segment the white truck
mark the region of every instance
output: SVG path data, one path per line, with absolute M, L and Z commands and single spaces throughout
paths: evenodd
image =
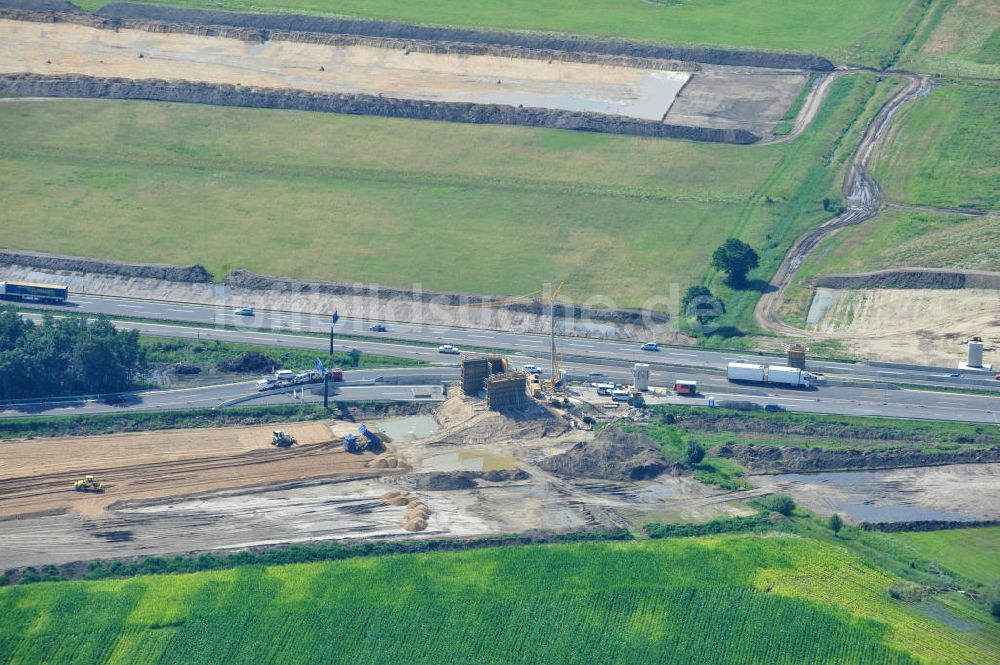
M 802 388 L 811 388 L 814 377 L 811 373 L 795 368 L 776 365 L 765 366 L 758 364 L 742 362 L 730 362 L 727 367 L 727 379 L 732 382 L 738 382 L 761 383 Z

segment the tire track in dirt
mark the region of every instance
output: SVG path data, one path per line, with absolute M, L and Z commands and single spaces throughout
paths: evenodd
M 906 78 L 908 82 L 904 88 L 885 104 L 869 125 L 852 159 L 845 182 L 844 193 L 847 203 L 846 209 L 841 215 L 806 233 L 798 239 L 787 253 L 770 283 L 774 290 L 762 294 L 755 309 L 755 318 L 758 324 L 765 329 L 789 335 L 801 336 L 814 334 L 808 331 L 786 324 L 778 319 L 775 305 L 780 302 L 796 271 L 821 242 L 842 228 L 862 223 L 874 217 L 888 206 L 880 188 L 869 172 L 869 164 L 875 149 L 886 134 L 897 111 L 905 104 L 928 93 L 930 88 L 929 77 L 892 72 L 893 75 Z

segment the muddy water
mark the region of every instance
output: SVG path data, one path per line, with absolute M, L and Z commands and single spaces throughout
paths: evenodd
M 417 415 L 405 417 L 388 419 L 377 423 L 377 427 L 384 432 L 396 443 L 405 443 L 419 440 L 430 436 L 439 430 L 439 425 L 432 415 Z
M 471 451 L 459 451 L 428 457 L 424 462 L 427 467 L 437 471 L 488 471 L 518 468 L 516 461 L 512 456 L 496 455 Z
M 968 521 L 1000 518 L 1000 464 L 981 464 L 848 472 L 832 472 L 813 474 L 784 474 L 755 477 L 755 484 L 775 491 L 789 493 L 800 505 L 825 515 L 836 513 L 844 515 L 854 521 L 885 522 L 934 520 Z

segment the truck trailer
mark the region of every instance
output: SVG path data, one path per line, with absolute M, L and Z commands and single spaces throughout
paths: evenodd
M 811 388 L 814 377 L 810 373 L 797 368 L 774 365 L 766 366 L 758 364 L 739 362 L 730 362 L 727 367 L 727 377 L 730 382 L 738 382 L 757 383 L 802 388 Z
M 35 283 L 31 282 L 0 281 L 0 298 L 16 300 L 23 300 L 64 304 L 68 296 L 68 288 L 60 285 Z

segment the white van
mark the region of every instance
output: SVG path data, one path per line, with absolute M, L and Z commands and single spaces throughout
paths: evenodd
M 293 371 L 285 369 L 277 370 L 274 374 L 275 380 L 280 381 L 286 381 L 290 382 L 294 381 L 295 375 Z
M 631 398 L 631 394 L 628 390 L 620 389 L 616 389 L 611 392 L 611 397 L 613 401 L 620 402 L 628 402 Z

